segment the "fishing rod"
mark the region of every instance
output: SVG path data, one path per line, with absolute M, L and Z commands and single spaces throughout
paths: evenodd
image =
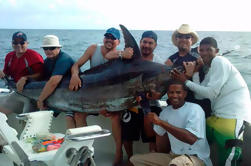
M 234 51 L 236 51 L 240 49 L 240 47 L 241 46 L 237 45 L 234 47 L 234 49 L 226 51 L 219 55 L 224 56 L 233 52 Z
M 233 48 L 235 49 L 229 50 L 228 50 L 218 55 L 224 56 L 231 53 L 240 49 L 240 47 L 241 46 L 237 45 Z M 196 47 L 191 49 L 193 50 L 193 51 L 199 54 L 198 50 L 199 46 Z

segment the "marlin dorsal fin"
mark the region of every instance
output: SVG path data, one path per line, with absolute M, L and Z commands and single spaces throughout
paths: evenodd
M 134 52 L 133 59 L 139 59 L 141 56 L 141 54 L 137 43 L 132 35 L 125 26 L 124 26 L 120 24 L 121 25 L 119 25 L 122 31 L 124 39 L 125 44 L 125 48 L 131 47 L 131 49 L 132 47 Z

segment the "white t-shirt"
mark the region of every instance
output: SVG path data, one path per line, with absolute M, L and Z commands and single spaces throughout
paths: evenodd
M 176 127 L 185 129 L 195 135 L 198 139 L 193 145 L 188 144 L 181 141 L 177 139 L 172 134 L 168 133 L 165 129 L 160 126 L 156 125 L 154 125 L 154 129 L 157 134 L 162 136 L 166 133 L 167 133 L 170 141 L 171 149 L 173 153 L 178 154 L 197 155 L 207 166 L 211 166 L 213 164 L 212 163 L 209 157 L 210 157 L 210 150 L 206 137 L 206 127 L 205 116 L 204 112 L 200 106 L 196 104 L 187 102 L 185 102 L 185 104 L 181 107 L 177 109 L 175 109 L 171 106 L 169 106 L 162 111 L 159 116 L 160 119 L 167 122 L 172 125 Z
M 211 105 L 214 116 L 215 115 L 222 118 L 233 119 L 245 120 L 251 123 L 251 104 L 249 91 L 246 83 L 237 69 L 224 57 L 220 56 L 216 56 L 212 61 L 211 66 L 208 72 L 205 76 L 205 80 L 200 83 L 195 80 L 193 81 L 195 82 L 189 81 L 186 82 L 186 86 L 195 93 L 196 98 L 209 98 L 211 102 Z

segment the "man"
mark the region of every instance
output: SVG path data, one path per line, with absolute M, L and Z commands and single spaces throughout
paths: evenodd
M 227 166 L 240 164 L 241 154 L 241 149 L 238 144 L 239 140 L 242 139 L 243 133 L 243 127 L 244 121 L 251 122 L 251 114 L 250 110 L 251 106 L 249 90 L 244 80 L 239 72 L 225 57 L 217 56 L 219 51 L 216 40 L 210 36 L 200 41 L 199 52 L 204 64 L 210 67 L 208 72 L 205 76 L 205 80 L 200 83 L 187 80 L 183 73 L 176 71 L 172 72 L 174 77 L 184 82 L 188 88 L 194 92 L 198 97 L 205 98 L 210 98 L 212 110 L 213 111 L 212 116 L 207 119 L 207 136 L 209 140 L 215 142 L 217 146 L 218 161 L 217 165 Z
M 3 71 L 0 71 L 0 78 L 4 78 L 6 76 L 12 78 L 16 84 L 18 91 L 22 91 L 25 84 L 30 80 L 34 79 L 38 79 L 41 75 L 43 71 L 43 59 L 41 55 L 35 51 L 28 48 L 28 43 L 26 34 L 20 31 L 13 33 L 12 40 L 12 45 L 13 51 L 7 54 L 5 58 L 5 62 Z M 7 114 L 11 112 L 20 113 L 25 112 L 29 112 L 34 109 L 31 105 L 29 100 L 21 96 L 14 92 L 11 93 L 11 94 L 4 98 L 0 100 L 0 111 Z
M 71 90 L 77 90 L 82 86 L 81 81 L 79 77 L 79 70 L 81 66 L 85 64 L 89 59 L 91 68 L 95 67 L 108 61 L 109 60 L 116 58 L 122 58 L 129 59 L 132 57 L 133 53 L 133 49 L 131 48 L 127 48 L 123 51 L 119 51 L 116 49 L 120 42 L 120 31 L 114 28 L 109 28 L 104 35 L 103 44 L 104 45 L 99 45 L 95 44 L 88 47 L 84 54 L 73 66 L 71 70 L 72 75 L 71 78 L 69 88 Z M 120 112 L 112 113 L 110 113 L 106 111 L 101 111 L 100 113 L 107 117 L 110 117 L 112 122 L 112 131 L 116 146 L 116 152 L 115 159 L 113 165 L 116 165 L 120 163 L 122 158 L 122 150 L 121 135 L 120 116 Z M 82 112 L 82 116 L 78 115 L 79 116 L 73 115 L 78 119 L 83 120 L 86 126 L 86 118 L 87 114 Z
M 187 24 L 183 24 L 178 28 L 180 29 L 175 30 L 172 35 L 172 41 L 174 45 L 178 48 L 178 52 L 177 52 L 169 57 L 167 61 L 164 63 L 168 66 L 179 66 L 183 65 L 183 62 L 194 61 L 196 61 L 198 57 L 197 49 L 191 49 L 191 46 L 195 44 L 198 40 L 199 38 L 197 33 L 191 29 L 189 25 Z
M 128 160 L 133 154 L 133 141 L 135 141 L 139 140 L 141 134 L 142 141 L 145 142 L 149 142 L 149 151 L 156 151 L 155 140 L 155 135 L 150 133 L 154 133 L 152 127 L 152 125 L 144 115 L 142 109 L 133 108 L 123 112 L 122 117 L 121 125 L 122 127 L 122 136 L 123 144 L 127 153 L 128 157 Z M 155 32 L 151 31 L 145 31 L 142 35 L 140 42 L 140 48 L 142 57 L 141 58 L 148 61 L 153 61 L 154 54 L 153 52 L 157 45 L 157 35 Z M 157 114 L 161 113 L 161 109 L 158 102 L 155 100 L 150 100 L 151 111 L 156 113 Z
M 71 68 L 74 63 L 73 59 L 67 54 L 65 52 L 61 51 L 61 47 L 63 47 L 59 44 L 59 40 L 57 36 L 53 35 L 48 35 L 44 36 L 42 47 L 47 58 L 45 59 L 44 68 L 44 79 L 47 80 L 47 81 L 38 99 L 37 103 L 37 107 L 41 110 L 47 109 L 44 103 L 47 98 L 53 93 L 63 78 L 63 77 L 68 76 L 70 77 L 70 72 Z M 68 120 L 67 122 L 67 127 L 70 122 Z
M 183 165 L 190 166 L 212 166 L 210 158 L 210 151 L 209 146 L 206 139 L 206 134 L 205 117 L 204 112 L 200 106 L 193 103 L 185 102 L 185 98 L 187 93 L 183 82 L 173 80 L 169 82 L 167 94 L 171 104 L 160 113 L 159 117 L 154 113 L 149 113 L 148 116 L 154 124 L 154 130 L 157 134 L 157 138 L 163 136 L 167 133 L 170 141 L 171 149 L 171 153 L 152 153 L 140 155 L 136 155 L 131 157 L 130 161 L 136 166 L 157 166 L 155 165 L 162 166 L 172 165 L 179 166 Z
M 198 48 L 191 48 L 199 39 L 199 37 L 197 33 L 191 29 L 191 27 L 187 24 L 183 24 L 178 28 L 180 29 L 175 30 L 172 35 L 172 41 L 174 45 L 178 48 L 178 52 L 177 52 L 169 57 L 167 61 L 164 63 L 168 66 L 172 66 L 174 67 L 181 66 L 190 62 L 197 61 L 199 65 L 201 60 L 198 53 Z M 210 102 L 208 99 L 198 100 L 194 99 L 194 94 L 189 89 L 188 94 L 186 100 L 187 101 L 199 104 L 202 107 L 206 114 L 206 118 L 207 117 L 211 114 Z M 200 67 L 199 74 L 200 81 L 202 81 L 204 78 L 205 73 L 208 71 L 208 67 L 204 66 L 201 69 Z M 187 73 L 185 74 L 188 76 L 191 74 Z

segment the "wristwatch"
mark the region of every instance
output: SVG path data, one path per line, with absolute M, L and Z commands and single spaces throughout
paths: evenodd
M 123 58 L 122 51 L 119 51 L 118 56 L 122 59 Z

